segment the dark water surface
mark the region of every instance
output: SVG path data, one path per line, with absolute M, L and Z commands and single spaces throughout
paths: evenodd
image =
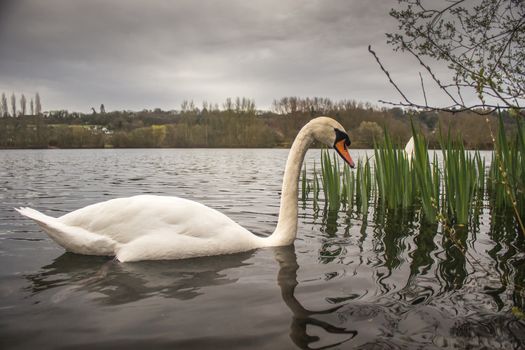
M 52 216 L 58 216 L 86 205 L 112 198 L 147 193 L 180 196 L 195 200 L 222 211 L 254 233 L 268 236 L 276 225 L 281 181 L 288 150 L 50 150 L 0 151 L 0 349 L 62 348 L 283 349 L 298 348 L 385 349 L 408 348 L 462 348 L 516 349 L 525 347 L 525 323 L 516 310 L 523 310 L 525 265 L 524 243 L 505 218 L 492 218 L 488 206 L 481 211 L 479 224 L 457 234 L 475 260 L 466 258 L 441 232 L 441 227 L 420 226 L 416 214 L 403 217 L 370 211 L 368 216 L 315 212 L 309 202 L 300 211 L 298 238 L 294 246 L 259 250 L 233 255 L 175 261 L 118 263 L 106 258 L 67 254 L 32 223 L 11 209 L 16 206 L 30 206 Z M 306 157 L 310 164 L 319 157 L 319 151 L 311 150 Z

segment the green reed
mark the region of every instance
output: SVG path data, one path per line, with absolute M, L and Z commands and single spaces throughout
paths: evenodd
M 372 179 L 370 164 L 368 158 L 364 159 L 366 160 L 360 159 L 358 160 L 356 174 L 356 203 L 358 211 L 364 215 L 368 212 L 368 206 L 370 201 L 373 184 Z
M 498 211 L 514 210 L 517 217 L 525 217 L 525 211 L 525 127 L 522 122 L 518 122 L 518 130 L 512 142 L 508 141 L 502 122 L 500 121 L 493 159 L 488 176 L 485 169 L 485 161 L 477 151 L 473 153 L 465 150 L 460 139 L 454 139 L 450 132 L 440 138 L 441 151 L 443 156 L 443 163 L 441 167 L 436 152 L 432 157 L 429 153 L 427 141 L 421 131 L 412 126 L 412 135 L 414 139 L 414 151 L 412 155 L 407 154 L 404 149 L 397 148 L 385 129 L 384 139 L 375 144 L 373 168 L 369 159 L 358 159 L 355 172 L 340 162 L 334 152 L 332 156 L 328 150 L 322 150 L 320 172 L 313 166 L 313 181 L 307 181 L 306 166 L 302 173 L 302 198 L 306 201 L 311 191 L 314 204 L 314 208 L 318 209 L 319 191 L 323 190 L 325 210 L 337 211 L 343 206 L 347 212 L 352 212 L 355 208 L 358 213 L 366 214 L 371 203 L 385 209 L 406 212 L 416 209 L 421 211 L 423 220 L 429 223 L 445 220 L 450 224 L 465 225 L 479 217 L 485 198 L 489 198 L 494 209 Z
M 306 201 L 310 192 L 310 188 L 309 184 L 307 180 L 307 177 L 306 162 L 303 167 L 303 169 L 301 173 L 301 199 L 304 203 Z
M 325 204 L 330 211 L 336 211 L 340 208 L 343 196 L 342 195 L 341 187 L 340 164 L 334 153 L 331 158 L 327 149 L 323 149 L 321 153 L 321 180 L 322 180 Z
M 500 116 L 498 127 L 497 135 L 495 139 L 495 148 L 487 182 L 488 192 L 492 207 L 497 212 L 512 211 L 525 235 L 522 222 L 525 217 L 525 126 L 521 120 L 517 119 L 516 135 L 510 141 L 505 132 L 502 119 Z
M 415 197 L 415 179 L 410 160 L 404 150 L 395 148 L 390 136 L 385 129 L 383 141 L 375 145 L 374 151 L 375 161 L 374 166 L 378 201 L 384 206 L 390 209 L 400 208 L 407 209 L 413 205 Z
M 417 194 L 426 221 L 434 224 L 437 220 L 437 216 L 439 209 L 440 183 L 441 179 L 437 157 L 435 154 L 431 164 L 426 140 L 421 132 L 417 131 L 412 123 L 412 132 L 414 140 L 414 158 L 412 161 L 412 170 L 417 190 L 412 193 Z
M 359 160 L 355 174 L 346 164 L 342 167 L 338 157 L 334 154 L 330 155 L 329 150 L 323 149 L 321 152 L 321 168 L 319 172 L 315 162 L 311 173 L 312 180 L 307 179 L 308 173 L 305 165 L 301 174 L 301 200 L 306 201 L 310 196 L 315 210 L 319 209 L 320 192 L 322 190 L 325 209 L 332 211 L 338 211 L 342 206 L 350 213 L 356 204 L 359 211 L 366 211 L 371 197 L 371 193 L 373 184 L 370 165 L 368 161 Z M 363 183 L 359 186 L 356 184 Z
M 318 200 L 319 200 L 320 186 L 319 177 L 317 173 L 316 167 L 316 163 L 314 161 L 313 174 L 312 188 L 313 194 L 313 204 L 314 210 L 318 210 L 319 209 Z
M 471 209 L 474 208 L 476 194 L 484 193 L 484 180 L 485 166 L 477 150 L 473 155 L 465 151 L 463 144 L 460 140 L 453 140 L 449 132 L 446 138 L 441 135 L 440 140 L 443 157 L 443 174 L 444 188 L 443 197 L 444 209 L 447 213 L 447 217 L 453 222 L 463 225 L 467 224 L 471 213 Z

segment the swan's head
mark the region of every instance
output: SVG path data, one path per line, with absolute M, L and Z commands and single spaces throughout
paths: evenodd
M 356 167 L 348 151 L 348 146 L 350 146 L 351 142 L 349 137 L 342 125 L 332 118 L 324 117 L 319 117 L 314 119 L 307 124 L 311 130 L 311 133 L 316 140 L 329 147 L 333 147 L 337 152 L 351 168 Z

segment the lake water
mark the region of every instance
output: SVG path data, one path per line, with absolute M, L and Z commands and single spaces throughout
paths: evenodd
M 178 196 L 198 201 L 223 212 L 254 233 L 268 236 L 276 226 L 281 180 L 288 150 L 139 149 L 134 150 L 36 150 L 0 151 L 0 345 L 1 349 L 72 348 L 289 349 L 293 348 L 382 349 L 411 348 L 459 348 L 516 349 L 525 347 L 525 321 L 518 311 L 524 307 L 525 245 L 506 219 L 490 217 L 488 206 L 481 211 L 479 223 L 467 232 L 458 232 L 471 257 L 467 260 L 443 234 L 439 226 L 422 226 L 413 217 L 380 216 L 372 209 L 367 217 L 313 210 L 309 202 L 300 209 L 298 237 L 294 246 L 257 250 L 239 254 L 177 261 L 118 263 L 106 258 L 67 254 L 32 222 L 16 213 L 12 207 L 30 206 L 54 217 L 90 204 L 117 197 L 148 193 Z M 319 158 L 319 150 L 310 150 L 307 156 L 307 163 Z M 364 153 L 353 151 L 354 158 Z

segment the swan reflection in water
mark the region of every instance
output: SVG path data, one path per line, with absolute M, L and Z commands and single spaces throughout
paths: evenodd
M 75 293 L 90 293 L 95 302 L 105 305 L 120 305 L 145 299 L 153 295 L 181 300 L 193 299 L 205 293 L 204 288 L 223 285 L 235 284 L 240 279 L 229 275 L 226 270 L 252 265 L 248 260 L 253 257 L 256 251 L 252 251 L 237 254 L 172 261 L 152 261 L 122 264 L 102 257 L 90 257 L 67 253 L 63 254 L 47 266 L 43 266 L 40 272 L 25 276 L 31 283 L 29 290 L 34 298 L 39 298 L 40 293 L 57 289 L 51 297 L 51 302 L 58 303 L 74 297 Z M 339 319 L 337 312 L 344 304 L 323 310 L 313 311 L 304 307 L 295 295 L 295 290 L 298 285 L 297 276 L 298 266 L 294 245 L 282 247 L 269 248 L 279 265 L 277 281 L 283 300 L 292 313 L 292 317 L 289 336 L 295 345 L 303 349 L 323 349 L 339 345 L 357 336 L 357 331 L 336 326 L 325 319 Z M 325 331 L 327 335 L 335 335 L 337 339 L 323 339 L 323 344 L 317 347 L 313 346 L 321 340 L 319 336 L 307 334 L 311 326 L 317 327 Z
M 98 296 L 96 300 L 102 304 L 113 305 L 119 305 L 136 301 L 155 295 L 167 298 L 175 298 L 181 300 L 189 300 L 203 294 L 202 287 L 225 285 L 235 283 L 237 279 L 229 277 L 221 271 L 251 264 L 244 262 L 252 256 L 253 252 L 245 252 L 239 254 L 227 255 L 220 257 L 206 257 L 194 259 L 167 261 L 151 261 L 124 264 L 102 257 L 92 257 L 66 253 L 55 259 L 53 263 L 42 268 L 42 272 L 27 276 L 32 282 L 31 288 L 34 293 L 55 287 L 66 286 L 53 296 L 53 301 L 58 302 L 76 291 L 96 292 Z
M 357 335 L 357 331 L 335 326 L 315 316 L 336 313 L 344 304 L 323 310 L 315 311 L 309 310 L 304 307 L 295 296 L 295 289 L 298 285 L 297 274 L 299 267 L 293 245 L 274 248 L 275 257 L 279 265 L 279 270 L 277 280 L 283 300 L 291 311 L 293 315 L 290 336 L 292 341 L 301 349 L 311 349 L 310 344 L 320 340 L 319 336 L 310 336 L 307 332 L 307 326 L 316 326 L 321 328 L 328 333 L 335 334 L 342 334 L 347 335 L 343 340 L 320 347 L 314 349 L 323 349 L 339 345 L 353 338 Z

